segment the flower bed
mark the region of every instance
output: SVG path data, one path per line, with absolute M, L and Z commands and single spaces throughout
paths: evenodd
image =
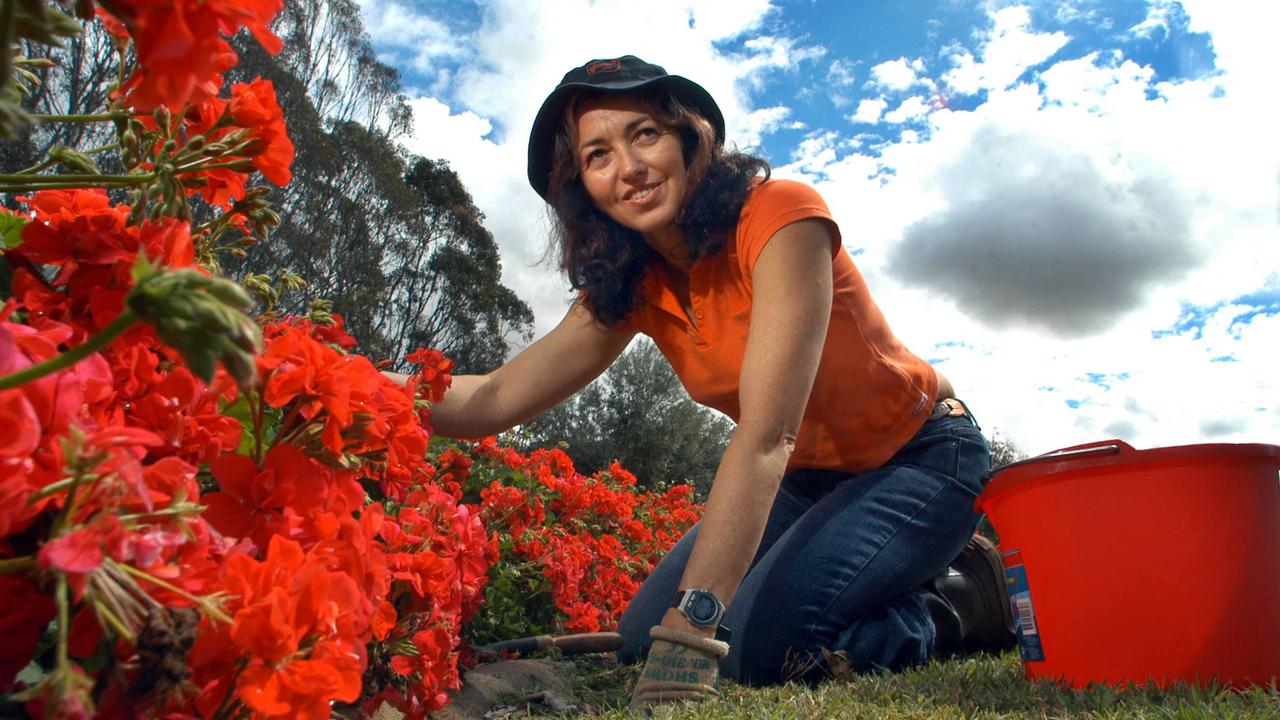
M 611 629 L 652 564 L 697 518 L 688 487 L 641 493 L 620 466 L 585 478 L 558 449 L 520 454 L 490 439 L 452 444 L 431 436 L 430 407 L 448 392 L 452 363 L 437 351 L 420 350 L 408 358 L 418 369 L 405 386 L 389 379 L 354 347 L 339 318 L 319 310 L 306 318 L 243 314 L 253 302 L 243 288 L 215 275 L 216 254 L 260 240 L 277 221 L 252 173 L 286 184 L 293 152 L 271 84 L 261 79 L 222 90 L 221 76 L 236 60 L 221 34 L 246 26 L 273 52 L 280 44 L 267 28 L 280 3 L 141 3 L 100 1 L 99 13 L 123 42 L 131 40 L 141 65 L 123 76 L 110 113 L 87 120 L 114 123 L 124 175 L 101 175 L 87 155 L 65 152 L 61 174 L 19 173 L 2 176 L 0 191 L 22 193 L 25 212 L 0 214 L 12 286 L 0 313 L 0 495 L 0 689 L 8 706 L 38 717 L 328 718 L 335 702 L 373 709 L 386 701 L 417 718 L 446 704 L 471 643 L 535 633 Z M 60 27 L 59 3 L 49 3 L 44 20 L 26 18 L 25 33 L 45 21 Z M 197 196 L 213 210 L 213 219 L 194 225 L 190 206 Z

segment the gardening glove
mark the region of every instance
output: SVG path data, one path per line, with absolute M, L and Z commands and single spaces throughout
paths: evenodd
M 635 686 L 630 705 L 634 709 L 663 703 L 688 700 L 699 701 L 720 697 L 717 688 L 719 672 L 717 662 L 728 653 L 729 647 L 727 643 L 696 634 L 655 625 L 650 629 L 650 636 L 653 640 L 643 671 Z

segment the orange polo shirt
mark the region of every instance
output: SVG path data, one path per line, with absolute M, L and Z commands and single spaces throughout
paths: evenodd
M 640 284 L 644 302 L 629 315 L 623 328 L 642 332 L 654 340 L 693 399 L 738 421 L 740 373 L 750 327 L 753 265 L 765 246 L 783 226 L 807 218 L 825 219 L 832 229 L 834 297 L 824 349 L 788 469 L 804 467 L 861 471 L 881 466 L 916 433 L 930 414 L 937 391 L 937 376 L 929 365 L 906 348 L 894 337 L 839 237 L 839 231 L 820 195 L 806 184 L 771 179 L 754 188 L 723 251 L 695 262 L 690 269 L 689 294 L 696 324 L 690 322 L 670 284 L 664 264 L 655 263 Z

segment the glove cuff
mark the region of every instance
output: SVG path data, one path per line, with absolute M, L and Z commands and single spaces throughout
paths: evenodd
M 695 649 L 719 659 L 725 657 L 729 651 L 729 644 L 697 634 L 665 627 L 661 625 L 655 625 L 650 630 L 650 637 L 655 640 L 660 640 L 680 644 Z

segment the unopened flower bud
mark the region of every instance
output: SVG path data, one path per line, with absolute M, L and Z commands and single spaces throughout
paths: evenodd
M 256 324 L 240 311 L 252 303 L 250 296 L 241 288 L 228 280 L 205 276 L 191 268 L 167 271 L 153 267 L 141 256 L 134 269 L 135 285 L 126 298 L 127 305 L 152 326 L 162 341 L 178 350 L 186 360 L 192 372 L 206 382 L 211 382 L 217 362 L 221 362 L 242 388 L 250 386 L 256 378 L 253 358 L 261 346 L 261 333 Z
M 171 111 L 166 107 L 162 105 L 155 108 L 152 115 L 156 123 L 163 131 L 168 132 L 172 119 Z
M 51 59 L 42 57 L 16 57 L 14 60 L 15 65 L 31 67 L 39 69 L 48 69 L 57 66 Z
M 90 174 L 100 174 L 99 169 L 89 156 L 59 143 L 49 150 L 49 158 L 53 160 L 72 173 Z

